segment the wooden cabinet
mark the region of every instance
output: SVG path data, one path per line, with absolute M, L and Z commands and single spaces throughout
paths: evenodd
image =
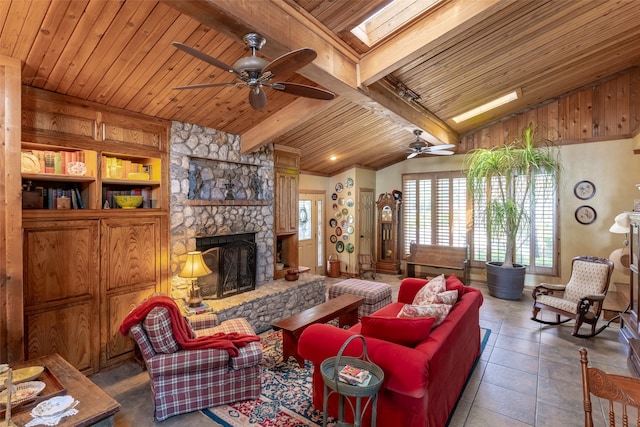
M 628 212 L 630 219 L 630 278 L 630 309 L 626 312 L 621 314 L 621 322 L 620 335 L 629 345 L 629 365 L 630 369 L 636 376 L 640 377 L 640 325 L 638 315 L 640 312 L 640 282 L 639 278 L 640 266 L 639 256 L 640 254 L 640 212 Z
M 400 229 L 400 210 L 401 202 L 395 200 L 392 194 L 388 193 L 384 193 L 379 196 L 377 203 L 378 215 L 377 255 L 376 271 L 383 272 L 397 275 L 400 271 L 400 241 L 399 237 Z
M 99 354 L 99 254 L 98 248 L 99 230 L 97 220 L 54 220 L 50 221 L 27 221 L 23 222 L 24 285 L 25 358 L 29 359 L 57 352 L 78 369 L 87 372 L 93 372 L 98 368 Z
M 145 298 L 156 291 L 156 284 L 161 283 L 161 237 L 163 226 L 161 217 L 152 216 L 140 218 L 101 219 L 101 258 L 103 266 L 100 276 L 101 282 L 101 316 L 104 321 L 101 326 L 101 346 L 104 350 L 101 354 L 101 366 L 107 366 L 128 357 L 133 348 L 133 342 L 127 337 L 123 337 L 119 332 L 120 323 L 127 313 Z
M 298 264 L 298 210 L 299 188 L 299 152 L 290 148 L 277 146 L 274 152 L 274 230 L 275 237 L 274 256 L 274 279 L 283 278 L 288 268 L 297 268 Z M 285 264 L 283 269 L 278 270 L 277 264 Z
M 166 122 L 30 88 L 23 91 L 22 151 L 27 157 L 27 168 L 22 168 L 23 189 L 28 186 L 30 193 L 44 195 L 42 206 L 26 206 L 23 210 L 23 257 L 25 357 L 31 358 L 54 352 L 59 353 L 78 369 L 88 374 L 129 357 L 133 349 L 132 340 L 119 334 L 119 325 L 133 307 L 154 292 L 169 292 L 169 211 L 168 140 L 170 124 Z M 143 209 L 116 209 L 112 195 L 143 193 L 147 198 Z M 50 197 L 68 196 L 71 209 L 61 209 Z M 68 167 L 68 160 L 81 161 L 85 170 L 78 172 Z

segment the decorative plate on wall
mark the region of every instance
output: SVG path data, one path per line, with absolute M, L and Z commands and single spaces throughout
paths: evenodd
M 343 229 L 345 229 L 346 228 L 348 224 L 346 220 L 344 219 L 343 219 L 340 224 Z
M 350 238 L 348 233 L 344 233 L 342 236 L 342 238 L 344 241 L 348 241 L 349 239 Z
M 349 213 L 349 212 L 347 208 L 343 208 L 342 210 L 342 214 L 346 217 Z
M 337 225 L 337 220 L 335 218 L 331 218 L 329 222 L 329 224 L 331 228 L 335 228 Z
M 342 231 L 341 227 L 336 227 L 336 228 L 335 232 L 336 236 L 340 236 L 342 235 Z
M 347 228 L 347 232 L 351 234 L 354 232 L 354 227 L 352 226 L 348 226 Z
M 587 180 L 582 180 L 575 185 L 574 189 L 574 193 L 576 197 L 582 200 L 586 200 L 592 198 L 596 191 L 595 185 L 591 182 Z
M 332 193 L 332 197 L 331 195 L 332 200 L 337 200 L 338 196 L 337 193 Z
M 330 241 L 331 243 L 335 243 L 337 242 L 337 238 L 336 235 L 331 235 L 330 237 Z
M 344 243 L 342 241 L 338 241 L 336 244 L 336 250 L 338 253 L 342 253 L 344 250 Z
M 345 184 L 346 188 L 350 188 L 353 187 L 354 183 L 353 179 L 349 177 L 349 178 L 346 179 Z
M 336 192 L 339 193 L 343 191 L 343 187 L 344 188 L 342 183 L 337 183 L 335 187 Z
M 346 247 L 347 252 L 349 253 L 353 253 L 355 248 L 353 244 L 354 243 L 348 243 Z
M 333 208 L 336 212 L 339 208 L 339 207 L 337 203 L 333 203 Z
M 347 205 L 348 207 L 352 207 L 354 206 L 354 202 L 353 199 L 349 198 L 347 201 Z
M 584 205 L 577 208 L 575 212 L 575 217 L 578 222 L 585 225 L 593 223 L 597 219 L 597 214 L 594 208 L 590 206 Z

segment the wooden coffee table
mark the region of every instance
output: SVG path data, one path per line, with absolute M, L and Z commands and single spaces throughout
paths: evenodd
M 344 294 L 326 302 L 276 322 L 272 323 L 273 330 L 283 330 L 283 361 L 287 361 L 290 356 L 293 356 L 297 361 L 300 367 L 304 367 L 304 359 L 297 352 L 298 340 L 303 330 L 310 325 L 316 323 L 324 323 L 335 318 L 339 318 L 339 326 L 341 327 L 354 325 L 358 319 L 358 309 L 365 300 L 361 297 L 349 294 Z

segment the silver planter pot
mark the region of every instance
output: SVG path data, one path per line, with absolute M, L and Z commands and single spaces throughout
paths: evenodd
M 526 267 L 515 263 L 513 268 L 503 268 L 502 263 L 496 262 L 486 262 L 487 276 L 487 285 L 490 295 L 500 299 L 513 300 L 519 300 L 522 294 L 524 287 L 525 275 Z

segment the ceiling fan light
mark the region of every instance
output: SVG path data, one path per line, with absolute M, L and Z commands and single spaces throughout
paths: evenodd
M 496 108 L 500 106 L 515 100 L 519 97 L 517 90 L 509 93 L 493 100 L 480 106 L 452 118 L 455 123 L 460 123 L 469 119 Z

